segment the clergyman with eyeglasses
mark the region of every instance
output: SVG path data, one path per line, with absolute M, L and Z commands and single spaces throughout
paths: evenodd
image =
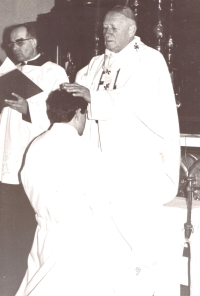
M 65 70 L 61 67 L 45 59 L 45 56 L 40 53 L 37 48 L 38 42 L 35 30 L 28 24 L 21 24 L 11 28 L 10 40 L 7 45 L 12 55 L 12 60 L 15 60 L 17 68 L 44 91 L 39 94 L 31 97 L 26 100 L 17 94 L 12 94 L 15 100 L 5 100 L 8 106 L 0 110 L 0 191 L 1 217 L 5 233 L 15 233 L 17 228 L 23 223 L 20 217 L 22 213 L 20 207 L 23 207 L 23 217 L 30 217 L 25 213 L 29 210 L 25 202 L 25 194 L 21 184 L 19 184 L 18 173 L 20 169 L 25 150 L 32 139 L 49 128 L 50 123 L 46 113 L 46 100 L 50 92 L 58 88 L 60 84 L 68 80 Z M 12 239 L 13 249 L 19 248 L 17 243 Z M 13 266 L 11 261 L 8 262 L 5 257 L 5 266 L 11 264 L 10 270 Z M 0 69 L 2 73 L 5 60 Z M 14 223 L 9 222 L 14 220 Z M 27 233 L 30 233 L 28 228 Z M 29 221 L 26 222 L 28 226 Z
M 58 88 L 60 84 L 68 80 L 65 70 L 59 66 L 49 61 L 45 60 L 44 56 L 38 52 L 37 45 L 38 43 L 35 28 L 28 24 L 16 25 L 11 31 L 10 36 L 10 41 L 7 45 L 10 49 L 19 70 L 23 72 L 26 76 L 39 86 L 43 91 L 42 93 L 30 98 L 26 100 L 17 94 L 13 94 L 14 100 L 5 100 L 8 106 L 2 110 L 1 116 L 0 133 L 0 139 L 1 143 L 0 148 L 0 179 L 2 183 L 13 184 L 19 184 L 18 175 L 22 160 L 23 155 L 26 148 L 30 141 L 36 136 L 49 128 L 49 121 L 46 112 L 46 100 L 50 92 Z

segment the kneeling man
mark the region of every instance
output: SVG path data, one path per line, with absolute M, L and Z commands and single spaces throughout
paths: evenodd
M 142 246 L 138 243 L 139 237 L 137 237 L 133 249 L 130 243 L 127 231 L 122 222 L 126 222 L 129 212 L 122 208 L 121 212 L 116 208 L 112 177 L 108 170 L 104 159 L 99 159 L 99 157 L 81 136 L 85 125 L 87 102 L 81 97 L 77 97 L 63 90 L 57 90 L 49 96 L 47 103 L 47 113 L 52 125 L 52 127 L 33 141 L 26 155 L 24 166 L 21 173 L 22 184 L 34 210 L 37 223 L 37 227 L 31 251 L 28 258 L 28 268 L 16 296 L 39 296 L 44 295 L 53 296 L 57 295 L 70 296 L 86 295 L 91 296 L 134 296 L 153 296 L 153 282 L 151 274 L 156 273 L 151 263 L 143 269 L 143 261 L 139 255 L 138 249 L 144 254 L 143 249 L 150 248 L 151 240 L 148 246 Z M 132 223 L 129 228 L 134 232 L 136 227 Z M 126 195 L 123 200 L 126 206 Z
M 29 295 L 36 296 L 47 295 L 81 295 L 81 292 L 90 294 L 90 290 L 94 288 L 92 281 L 94 269 L 93 258 L 94 243 L 93 230 L 93 210 L 91 206 L 91 202 L 85 190 L 87 183 L 91 180 L 90 176 L 86 174 L 89 149 L 85 141 L 81 136 L 85 126 L 87 103 L 82 97 L 75 97 L 64 90 L 57 90 L 51 93 L 47 101 L 47 113 L 52 125 L 50 129 L 35 139 L 31 145 L 26 155 L 24 166 L 21 173 L 22 184 L 34 210 L 37 223 L 37 227 L 32 248 L 28 258 L 28 269 L 16 296 Z

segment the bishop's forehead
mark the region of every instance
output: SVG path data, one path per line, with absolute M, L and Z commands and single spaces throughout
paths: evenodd
M 130 7 L 122 5 L 118 5 L 114 7 L 107 13 L 111 12 L 115 12 L 120 14 L 126 17 L 127 18 L 131 19 L 135 21 L 136 21 L 136 17 L 134 13 Z
M 104 25 L 108 24 L 112 24 L 110 25 L 114 24 L 118 23 L 118 24 L 122 25 L 127 22 L 128 19 L 123 15 L 117 12 L 109 11 L 106 15 L 104 19 L 103 25 L 104 23 Z

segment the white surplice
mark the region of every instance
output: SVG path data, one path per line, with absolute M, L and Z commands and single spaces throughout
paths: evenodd
M 111 192 L 114 221 L 133 251 L 138 257 L 138 266 L 150 266 L 159 258 L 159 235 L 162 230 L 162 205 L 174 198 L 177 192 L 179 176 L 180 152 L 178 119 L 172 83 L 166 63 L 162 55 L 157 51 L 143 44 L 137 36 L 133 41 L 121 51 L 115 54 L 106 50 L 105 55 L 94 57 L 88 65 L 77 73 L 76 81 L 90 89 L 91 101 L 88 108 L 89 118 L 84 134 L 92 143 L 100 148 L 105 160 L 105 173 L 109 182 L 108 188 Z M 148 296 L 153 294 L 150 289 Z M 102 75 L 103 70 L 107 73 Z
M 57 65 L 51 62 L 47 62 L 41 66 L 26 65 L 18 67 L 22 72 L 24 74 L 41 88 L 43 92 L 28 99 L 29 111 L 30 111 L 31 123 L 24 120 L 22 120 L 22 114 L 17 111 L 12 109 L 9 107 L 5 107 L 2 111 L 0 121 L 0 179 L 2 183 L 15 184 L 19 184 L 18 175 L 22 162 L 23 155 L 26 148 L 32 139 L 46 130 L 47 130 L 50 124 L 46 112 L 46 100 L 50 92 L 58 88 L 61 83 L 69 81 L 64 69 Z M 12 62 L 8 63 L 8 57 L 6 63 L 7 67 L 3 65 L 5 72 L 10 69 Z M 0 69 L 1 74 L 3 70 Z

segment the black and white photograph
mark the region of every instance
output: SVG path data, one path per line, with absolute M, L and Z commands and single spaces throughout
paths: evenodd
M 192 0 L 1 0 L 0 25 L 0 296 L 200 296 L 200 105 L 200 0 Z

